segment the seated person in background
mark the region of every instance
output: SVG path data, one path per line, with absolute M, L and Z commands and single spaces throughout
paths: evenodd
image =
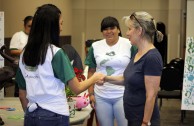
M 83 70 L 82 60 L 81 59 L 78 53 L 73 46 L 69 45 L 70 44 L 66 44 L 62 46 L 62 48 L 65 52 L 70 60 L 73 67 L 74 68 L 78 68 L 80 71 L 80 69 Z
M 10 44 L 10 54 L 16 58 L 19 59 L 19 56 L 26 44 L 28 39 L 28 36 L 30 32 L 32 21 L 33 17 L 31 16 L 26 16 L 24 19 L 24 31 L 20 31 L 15 33 L 12 38 Z M 15 84 L 15 89 L 14 96 L 17 97 L 19 96 L 19 89 L 17 84 Z M 15 72 L 17 68 L 14 68 Z

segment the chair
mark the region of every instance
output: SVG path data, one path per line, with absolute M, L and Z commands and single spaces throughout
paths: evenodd
M 175 68 L 179 69 L 183 77 L 184 71 L 184 60 L 181 58 L 174 58 L 176 59 L 172 59 L 169 64 L 174 66 Z
M 4 125 L 4 122 L 0 116 L 0 125 Z
M 15 73 L 11 67 L 5 66 L 1 68 L 0 69 L 0 90 L 4 87 L 6 86 L 6 82 L 11 80 L 15 74 Z M 0 54 L 2 57 L 7 59 L 8 61 L 12 62 L 16 61 L 11 57 L 9 57 L 9 56 L 5 54 L 4 49 L 5 51 L 5 46 L 2 46 L 0 49 Z M 0 116 L 0 125 L 4 125 L 4 122 Z
M 180 70 L 176 68 L 172 65 L 169 65 L 169 64 L 163 68 L 161 79 L 160 85 L 160 89 L 158 93 L 158 97 L 160 100 L 160 110 L 162 106 L 162 100 L 163 98 L 170 99 L 180 99 L 181 101 L 182 96 L 182 92 L 183 76 Z M 182 123 L 185 116 L 185 112 L 183 109 L 181 112 L 181 121 Z
M 10 66 L 5 66 L 1 68 L 0 69 L 0 89 L 4 88 L 2 87 L 7 87 L 12 85 L 8 85 L 10 84 L 6 82 L 12 82 L 13 80 L 14 75 L 15 77 L 15 72 L 13 68 Z M 0 55 L 11 63 L 12 63 L 14 67 L 16 67 L 18 63 L 19 62 L 15 59 L 6 54 L 5 51 L 6 48 L 4 44 L 0 49 Z
M 160 85 L 160 91 L 158 93 L 158 98 L 160 98 L 160 108 L 162 105 L 162 98 L 173 99 L 181 99 L 182 95 L 181 93 L 182 91 L 182 84 L 180 71 L 175 68 L 172 66 L 166 66 L 168 67 L 164 67 L 162 73 Z

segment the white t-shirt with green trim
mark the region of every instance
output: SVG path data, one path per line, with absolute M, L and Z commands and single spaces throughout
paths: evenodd
M 46 57 L 45 62 L 43 65 L 38 65 L 37 68 L 32 68 L 22 63 L 23 52 L 21 55 L 19 63 L 19 69 L 16 75 L 16 80 L 18 84 L 20 89 L 26 89 L 27 93 L 27 99 L 29 100 L 28 107 L 35 103 L 36 103 L 42 108 L 59 114 L 68 116 L 69 114 L 69 108 L 68 106 L 65 91 L 64 93 L 65 84 L 74 77 L 75 77 L 75 74 L 69 60 L 67 56 L 63 51 L 63 50 L 53 45 L 52 44 L 53 54 L 50 47 L 48 48 Z
M 123 75 L 123 73 L 125 69 L 130 61 L 131 56 L 131 52 L 130 50 L 132 45 L 128 39 L 121 37 L 119 37 L 119 39 L 117 43 L 115 45 L 111 46 L 110 46 L 107 44 L 105 39 L 95 42 L 92 44 L 93 52 L 89 51 L 88 57 L 86 59 L 85 64 L 92 67 L 96 67 L 96 72 L 100 72 L 106 75 L 113 76 L 119 75 Z M 102 97 L 107 98 L 115 98 L 122 97 L 124 92 L 124 86 L 122 85 L 117 85 L 106 82 L 103 86 L 101 86 L 95 85 L 94 90 L 96 94 Z M 92 53 L 92 57 L 91 55 Z

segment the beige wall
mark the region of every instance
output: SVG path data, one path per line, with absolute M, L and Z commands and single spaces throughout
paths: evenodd
M 188 0 L 187 3 L 188 4 L 187 11 L 188 12 L 187 15 L 188 15 L 187 18 L 187 28 L 186 33 L 187 33 L 186 37 L 194 37 L 194 29 L 193 25 L 194 21 L 194 7 L 193 9 L 194 5 L 194 0 Z
M 61 33 L 61 35 L 71 35 L 72 33 L 72 4 L 71 0 L 0 0 L 0 11 L 4 11 L 5 15 L 5 37 L 11 37 L 14 33 L 23 29 L 23 20 L 25 16 L 30 15 L 34 15 L 35 12 L 37 7 L 42 5 L 43 4 L 50 3 L 54 4 L 58 7 L 59 7 L 62 12 L 64 22 L 63 26 L 63 30 Z
M 2 4 L 2 0 L 0 0 L 0 10 L 1 12 Z
M 168 53 L 168 61 L 176 57 L 179 57 L 184 58 L 184 53 L 185 39 L 185 25 L 186 21 L 184 17 L 184 15 L 186 7 L 186 3 L 181 0 L 169 0 L 169 7 L 168 18 L 169 16 L 168 23 Z
M 130 14 L 135 11 L 146 11 L 152 15 L 156 20 L 157 21 L 161 21 L 165 23 L 166 25 L 166 31 L 168 35 L 169 33 L 169 54 L 168 61 L 176 57 L 183 57 L 180 53 L 181 49 L 179 49 L 184 47 L 179 43 L 183 43 L 185 42 L 181 40 L 182 38 L 182 33 L 181 33 L 184 22 L 182 22 L 184 7 L 182 3 L 186 0 L 73 0 L 73 26 L 72 43 L 80 53 L 83 60 L 85 57 L 84 48 L 84 44 L 85 40 L 90 39 L 97 39 L 102 38 L 102 36 L 100 30 L 100 24 L 102 19 L 107 16 L 113 16 L 115 17 L 119 20 L 124 38 L 127 29 L 123 22 L 122 21 L 122 17 Z
M 5 11 L 5 37 L 10 37 L 17 31 L 21 30 L 23 26 L 23 22 L 22 21 L 25 16 L 34 14 L 37 7 L 43 4 L 48 3 L 53 3 L 61 9 L 63 16 L 64 21 L 63 30 L 61 35 L 72 35 L 72 44 L 80 54 L 83 60 L 85 59 L 85 54 L 84 47 L 86 39 L 97 39 L 102 37 L 100 30 L 100 23 L 102 19 L 106 16 L 112 16 L 116 17 L 119 21 L 122 29 L 123 36 L 125 36 L 126 28 L 121 20 L 123 16 L 128 15 L 135 11 L 146 11 L 155 17 L 156 21 L 163 21 L 166 25 L 166 31 L 169 36 L 168 49 L 169 50 L 168 57 L 168 61 L 176 57 L 183 57 L 184 53 L 185 37 L 185 20 L 184 16 L 185 8 L 185 0 L 0 0 L 0 11 Z

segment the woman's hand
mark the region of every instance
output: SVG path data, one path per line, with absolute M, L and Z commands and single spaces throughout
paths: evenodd
M 90 100 L 90 104 L 93 109 L 95 109 L 95 102 L 96 102 L 94 94 L 92 96 L 91 94 L 89 98 Z
M 97 81 L 96 82 L 97 85 L 103 85 L 105 82 L 105 78 L 107 76 L 103 76 L 105 77 L 101 79 Z
M 104 74 L 95 72 L 92 77 L 93 78 L 95 83 L 99 85 L 103 85 L 104 84 L 104 80 L 105 76 Z

